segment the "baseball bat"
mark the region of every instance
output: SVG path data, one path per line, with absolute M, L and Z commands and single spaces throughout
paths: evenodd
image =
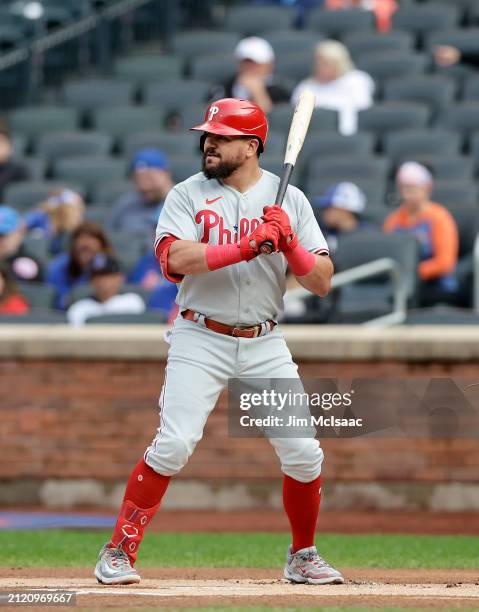
M 283 169 L 274 205 L 281 206 L 298 156 L 303 145 L 315 105 L 315 96 L 313 92 L 306 90 L 301 93 L 295 108 L 287 140 Z M 274 249 L 274 244 L 270 241 L 263 241 L 260 246 L 259 251 L 264 254 L 270 254 Z

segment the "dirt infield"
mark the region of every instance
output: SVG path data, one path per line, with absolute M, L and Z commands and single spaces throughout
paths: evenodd
M 108 608 L 147 607 L 171 608 L 213 605 L 225 607 L 231 605 L 300 606 L 388 606 L 434 608 L 479 607 L 479 570 L 402 570 L 351 568 L 343 570 L 349 582 L 344 585 L 325 586 L 293 585 L 282 579 L 277 569 L 221 568 L 150 568 L 142 571 L 142 584 L 117 587 L 109 587 L 98 584 L 91 574 L 91 569 L 57 568 L 4 568 L 0 580 L 0 591 L 23 591 L 33 589 L 59 589 L 73 591 L 77 594 L 77 606 L 102 609 Z

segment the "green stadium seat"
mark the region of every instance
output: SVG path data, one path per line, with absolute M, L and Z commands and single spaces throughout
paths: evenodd
M 283 53 L 279 54 L 276 59 L 276 72 L 278 76 L 289 80 L 294 83 L 310 76 L 313 68 L 314 55 L 314 51 L 308 51 L 304 52 L 301 52 L 285 54 Z
M 456 94 L 457 86 L 455 80 L 444 75 L 434 74 L 409 77 L 405 76 L 388 80 L 384 83 L 383 92 L 383 97 L 384 101 L 408 101 L 427 104 L 433 113 L 437 114 L 445 110 L 452 102 Z
M 23 164 L 27 168 L 28 176 L 30 180 L 41 180 L 45 178 L 46 170 L 46 163 L 43 159 L 35 157 L 16 157 L 16 160 Z
M 6 188 L 4 196 L 4 201 L 19 210 L 25 211 L 44 201 L 53 190 L 69 187 L 84 197 L 85 197 L 85 190 L 79 185 L 68 182 L 48 181 L 22 181 L 13 183 Z
M 207 83 L 216 83 L 221 82 L 235 75 L 236 71 L 236 61 L 233 56 L 228 54 L 224 55 L 211 54 L 192 59 L 190 67 L 191 78 L 204 81 Z
M 355 177 L 353 181 L 365 194 L 367 203 L 366 209 L 384 206 L 386 199 L 386 181 Z M 339 180 L 325 176 L 316 177 L 311 175 L 304 186 L 309 199 L 313 202 L 315 198 L 324 195 L 329 188 L 335 185 Z
M 43 135 L 61 131 L 68 131 L 77 129 L 79 125 L 79 117 L 76 110 L 58 106 L 33 106 L 20 108 L 9 113 L 8 120 L 13 133 L 22 135 L 32 141 L 34 141 Z
M 317 179 L 322 178 L 329 180 L 331 184 L 342 181 L 349 181 L 353 182 L 357 179 L 376 180 L 379 182 L 383 182 L 387 179 L 390 168 L 390 161 L 387 157 L 358 155 L 342 156 L 323 158 L 312 158 L 307 165 L 307 176 Z
M 472 101 L 467 101 L 465 102 L 457 103 L 445 111 L 440 118 L 441 124 L 446 128 L 458 131 L 467 141 L 473 132 L 479 130 L 479 103 Z
M 157 311 L 147 312 L 140 314 L 112 314 L 94 317 L 89 318 L 86 322 L 87 325 L 122 324 L 145 325 L 145 324 L 152 325 L 165 324 L 168 319 L 167 315 Z
M 104 107 L 109 108 L 120 105 L 121 106 L 130 104 L 134 96 L 134 85 L 128 82 L 115 79 L 106 79 L 93 78 L 89 79 L 80 79 L 67 81 L 63 86 L 62 91 L 62 99 L 67 106 L 78 109 L 82 111 L 89 111 Z
M 343 38 L 348 34 L 361 31 L 372 32 L 375 30 L 375 24 L 372 12 L 359 9 L 348 9 L 336 11 L 332 11 L 323 9 L 313 9 L 310 14 L 308 22 L 308 27 L 313 30 L 333 38 Z
M 360 131 L 370 131 L 376 133 L 377 136 L 384 136 L 386 133 L 402 129 L 423 129 L 427 127 L 431 114 L 429 108 L 423 104 L 408 102 L 386 102 L 379 103 L 368 109 L 359 111 L 358 116 L 358 127 Z
M 38 142 L 37 153 L 45 158 L 49 162 L 54 162 L 58 159 L 66 157 L 93 155 L 108 155 L 112 148 L 113 140 L 110 135 L 98 132 L 72 132 L 60 132 L 43 135 Z
M 199 155 L 190 154 L 174 155 L 170 156 L 169 160 L 171 165 L 171 170 L 174 182 L 180 182 L 201 171 L 201 160 Z
M 352 32 L 344 36 L 343 42 L 349 50 L 353 58 L 355 58 L 366 53 L 378 53 L 399 51 L 406 52 L 412 52 L 414 48 L 414 36 L 408 32 L 396 31 L 398 32 L 390 32 L 386 35 L 375 32 Z
M 100 156 L 81 156 L 72 158 L 58 159 L 55 163 L 53 169 L 53 175 L 56 181 L 66 181 L 81 184 L 85 189 L 88 199 L 91 199 L 92 194 L 97 185 L 103 184 L 106 176 L 110 180 L 121 180 L 125 178 L 127 165 L 126 160 Z
M 455 27 L 459 21 L 460 14 L 456 6 L 452 4 L 432 3 L 426 3 L 422 4 L 415 4 L 408 7 L 400 7 L 394 14 L 392 20 L 394 30 L 404 30 L 420 36 L 437 30 Z
M 160 81 L 156 81 L 145 85 L 142 96 L 145 104 L 157 106 L 167 109 L 168 111 L 180 109 L 191 104 L 197 105 L 206 101 L 210 88 L 210 84 L 200 80 L 182 80 Z
M 383 141 L 383 147 L 386 154 L 394 158 L 417 158 L 421 156 L 433 154 L 449 155 L 459 154 L 461 147 L 461 139 L 458 134 L 448 130 L 438 129 L 431 130 L 417 129 L 410 129 L 391 132 L 385 135 Z
M 476 76 L 472 76 L 466 80 L 465 84 L 463 97 L 465 101 L 472 101 L 479 102 L 479 75 L 474 75 Z
M 403 162 L 413 159 L 425 164 L 432 169 L 435 179 L 441 181 L 464 181 L 468 182 L 472 181 L 474 174 L 474 162 L 472 157 L 467 157 L 454 154 L 431 153 L 427 154 L 418 155 L 414 157 L 409 155 L 398 156 L 395 160 L 395 167 L 397 167 Z M 439 147 L 437 150 L 440 151 Z
M 284 30 L 292 27 L 294 18 L 294 12 L 290 7 L 242 5 L 231 7 L 227 12 L 222 28 L 229 32 L 239 33 L 244 36 L 260 35 L 270 31 L 280 30 Z
M 478 186 L 472 182 L 460 181 L 435 181 L 432 195 L 432 199 L 448 207 L 468 206 L 477 208 L 479 205 L 479 197 Z
M 122 142 L 122 150 L 125 156 L 130 160 L 139 149 L 147 147 L 152 147 L 160 149 L 165 152 L 168 156 L 186 154 L 191 154 L 198 148 L 198 136 L 190 132 L 186 132 L 176 133 L 164 131 L 146 131 L 127 135 Z
M 219 54 L 232 54 L 240 38 L 241 37 L 231 32 L 223 31 L 216 31 L 209 29 L 203 30 L 181 31 L 175 35 L 172 42 L 174 54 L 188 61 L 193 58 L 203 55 L 211 54 L 214 51 Z
M 455 28 L 441 29 L 436 31 L 432 31 L 426 38 L 426 48 L 429 50 L 438 45 L 451 45 L 456 47 L 463 51 L 477 51 L 477 41 L 479 37 L 479 27 L 470 27 L 468 28 Z
M 166 111 L 160 107 L 151 105 L 152 106 L 119 106 L 114 109 L 114 113 L 110 108 L 105 108 L 99 109 L 93 113 L 92 118 L 93 127 L 99 131 L 110 135 L 116 140 L 121 138 L 130 133 L 150 130 L 155 131 L 163 129 Z
M 364 54 L 358 57 L 356 63 L 357 67 L 366 72 L 374 79 L 380 82 L 380 83 L 386 79 L 401 77 L 409 77 L 413 75 L 419 75 L 425 72 L 429 66 L 431 61 L 429 56 L 425 54 L 413 53 L 406 51 L 386 51 L 379 53 L 373 52 Z
M 25 298 L 31 308 L 38 309 L 36 308 L 45 309 L 53 308 L 53 304 L 55 296 L 55 289 L 45 284 L 32 282 L 26 282 L 22 283 L 19 283 L 19 288 L 20 292 Z
M 305 30 L 295 30 L 288 29 L 284 30 L 272 30 L 264 34 L 264 38 L 268 40 L 272 46 L 277 57 L 279 57 L 290 54 L 310 54 L 310 57 L 313 57 L 316 45 L 321 41 L 321 36 L 311 31 Z
M 136 189 L 132 181 L 126 180 L 117 180 L 113 181 L 109 179 L 106 181 L 98 184 L 92 189 L 91 200 L 97 207 L 100 206 L 108 208 L 122 195 L 133 191 Z
M 150 54 L 148 55 L 133 55 L 117 61 L 114 70 L 116 76 L 121 79 L 137 84 L 142 84 L 158 80 L 177 79 L 182 76 L 183 70 L 183 60 L 179 57 L 156 54 Z
M 316 130 L 327 131 L 336 131 L 338 124 L 338 113 L 334 110 L 316 108 L 313 113 L 310 124 L 310 133 L 307 135 L 309 140 L 313 136 L 310 134 Z M 274 106 L 268 116 L 270 128 L 288 134 L 294 110 L 293 105 L 287 104 L 278 104 Z

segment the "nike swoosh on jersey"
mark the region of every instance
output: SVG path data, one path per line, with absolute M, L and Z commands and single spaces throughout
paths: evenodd
M 214 203 L 223 197 L 224 196 L 220 196 L 213 199 L 209 199 L 207 197 L 205 201 L 206 205 L 210 205 Z

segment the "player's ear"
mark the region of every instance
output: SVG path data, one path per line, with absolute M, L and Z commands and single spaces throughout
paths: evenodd
M 247 152 L 247 157 L 259 156 L 258 154 L 259 144 L 259 140 L 256 138 L 250 138 L 249 141 Z

